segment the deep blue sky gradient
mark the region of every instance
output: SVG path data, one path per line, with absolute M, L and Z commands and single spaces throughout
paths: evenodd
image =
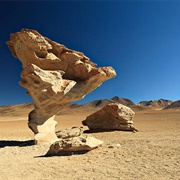
M 33 101 L 30 97 L 26 95 L 26 90 L 18 85 L 18 81 L 21 81 L 20 74 L 22 70 L 20 61 L 12 56 L 5 42 L 9 40 L 9 35 L 24 28 L 34 29 L 43 35 L 74 50 L 81 51 L 100 67 L 103 66 L 110 66 L 114 67 L 117 73 L 117 77 L 104 83 L 93 92 L 85 97 L 80 103 L 84 103 L 99 99 L 111 98 L 114 96 L 125 97 L 130 99 L 137 103 L 142 100 L 160 99 L 161 98 L 175 100 L 180 99 L 180 1 L 149 1 L 144 1 L 28 1 L 0 1 L 0 21 L 1 25 L 0 32 L 0 50 L 1 54 L 0 59 L 0 105 L 23 103 Z

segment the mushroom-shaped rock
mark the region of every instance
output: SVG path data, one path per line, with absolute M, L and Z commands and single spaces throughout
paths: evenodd
M 90 61 L 83 53 L 66 48 L 64 45 L 57 43 L 43 36 L 34 30 L 22 29 L 21 31 L 10 35 L 10 40 L 7 44 L 13 55 L 21 61 L 23 66 L 23 70 L 21 74 L 22 82 L 21 80 L 20 85 L 27 89 L 27 94 L 33 98 L 34 102 L 34 110 L 29 113 L 29 119 L 28 126 L 35 134 L 35 139 L 36 143 L 53 142 L 58 139 L 55 133 L 55 125 L 57 124 L 54 120 L 55 114 L 57 114 L 63 107 L 71 102 L 79 100 L 102 84 L 103 82 L 116 76 L 115 70 L 111 67 L 107 67 L 97 68 L 95 64 Z
M 87 117 L 82 123 L 83 125 L 88 126 L 89 129 L 93 131 L 105 131 L 116 130 L 120 130 L 137 131 L 135 127 L 133 125 L 133 118 L 135 114 L 130 108 L 121 104 L 117 103 L 111 103 L 105 106 L 101 109 L 94 113 L 88 116 Z

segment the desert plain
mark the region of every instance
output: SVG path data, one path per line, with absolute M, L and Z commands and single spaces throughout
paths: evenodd
M 105 143 L 100 147 L 98 148 L 83 154 L 60 155 L 50 156 L 45 156 L 45 155 L 49 149 L 49 145 L 34 145 L 34 135 L 27 125 L 27 114 L 32 109 L 32 105 L 24 104 L 25 105 L 20 105 L 0 107 L 0 167 L 1 171 L 0 180 L 58 180 L 133 180 L 180 180 L 180 112 L 178 109 L 168 110 L 149 110 L 135 111 L 134 125 L 138 130 L 138 132 L 120 131 L 102 132 L 90 133 L 95 137 L 103 141 Z M 58 123 L 56 130 L 58 130 L 75 126 L 82 126 L 82 122 L 86 117 L 88 115 L 95 111 L 94 109 L 85 109 L 87 110 L 73 108 L 63 110 L 60 114 L 56 116 L 56 120 Z M 84 127 L 84 131 L 89 128 Z

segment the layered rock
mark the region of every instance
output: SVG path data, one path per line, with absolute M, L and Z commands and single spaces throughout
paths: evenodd
M 103 144 L 103 141 L 97 139 L 93 137 L 89 136 L 85 135 L 87 136 L 82 136 L 74 137 L 66 139 L 60 139 L 52 144 L 50 147 L 50 148 L 46 155 L 66 154 L 80 152 L 86 152 L 94 149 Z
M 88 126 L 89 129 L 95 131 L 103 131 L 120 130 L 133 131 L 137 131 L 133 124 L 133 120 L 135 113 L 128 107 L 118 103 L 111 103 L 105 106 L 101 109 L 94 113 L 90 115 L 83 121 L 82 122 L 83 125 Z
M 60 139 L 65 139 L 75 137 L 81 136 L 83 132 L 83 127 L 71 127 L 73 128 L 69 128 L 61 130 L 56 132 L 57 137 Z
M 71 102 L 82 99 L 86 95 L 101 85 L 101 83 L 111 78 L 115 77 L 116 73 L 112 67 L 97 68 L 95 64 L 90 61 L 90 59 L 80 52 L 68 49 L 63 45 L 55 42 L 41 35 L 35 30 L 22 29 L 21 31 L 10 35 L 10 40 L 7 44 L 13 55 L 21 61 L 23 66 L 23 70 L 21 74 L 22 82 L 21 80 L 20 85 L 27 89 L 27 93 L 33 98 L 35 109 L 29 113 L 29 119 L 28 126 L 35 134 L 36 143 L 45 142 L 53 142 L 58 140 L 55 131 L 56 122 L 54 120 L 55 115 L 66 105 Z
M 70 128 L 66 129 L 56 132 L 57 137 L 58 135 L 59 140 L 51 144 L 50 148 L 47 153 L 46 155 L 67 154 L 70 154 L 78 152 L 86 152 L 94 149 L 103 144 L 103 141 L 99 140 L 95 138 L 90 135 L 85 135 L 84 136 L 82 127 L 72 127 L 74 128 Z

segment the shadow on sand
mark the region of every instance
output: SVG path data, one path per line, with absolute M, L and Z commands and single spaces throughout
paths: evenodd
M 85 150 L 83 151 L 63 151 L 56 154 L 47 154 L 39 156 L 34 156 L 34 158 L 46 157 L 61 156 L 67 156 L 78 155 L 87 154 L 85 153 L 89 152 L 89 150 Z
M 95 129 L 93 130 L 86 130 L 83 132 L 87 134 L 92 133 L 96 133 L 109 132 L 113 132 L 117 130 L 105 130 L 99 129 Z
M 22 147 L 35 145 L 34 140 L 19 141 L 14 140 L 10 141 L 12 140 L 0 140 L 0 148 L 3 148 L 7 146 L 11 147 L 12 146 L 17 146 Z
M 116 131 L 116 129 L 112 130 L 105 130 L 99 129 L 95 129 L 93 130 L 86 130 L 83 132 L 87 134 L 92 133 L 96 133 L 109 132 L 117 132 L 115 131 L 119 132 L 117 131 L 122 132 L 120 131 L 126 132 L 130 132 L 134 133 L 139 131 L 137 129 L 131 130 L 121 130 L 117 129 Z

